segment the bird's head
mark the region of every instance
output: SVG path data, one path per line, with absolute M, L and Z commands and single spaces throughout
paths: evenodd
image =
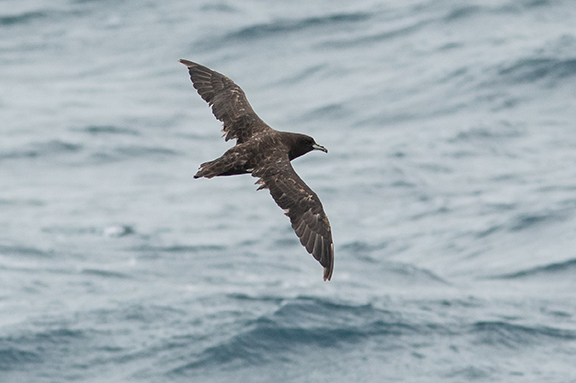
M 290 161 L 309 152 L 313 150 L 319 150 L 326 153 L 329 151 L 323 146 L 317 144 L 313 138 L 309 136 L 301 134 L 296 134 L 295 139 L 290 148 L 289 155 Z

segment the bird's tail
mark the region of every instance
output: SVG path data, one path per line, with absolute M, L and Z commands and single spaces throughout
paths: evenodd
M 226 170 L 225 167 L 220 158 L 215 160 L 207 162 L 201 164 L 199 169 L 193 178 L 202 178 L 200 177 L 210 178 L 219 175 Z

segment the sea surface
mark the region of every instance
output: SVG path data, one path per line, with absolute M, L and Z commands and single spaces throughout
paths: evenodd
M 162 1 L 158 0 L 0 0 L 0 383 L 89 382 L 411 382 L 576 382 L 576 3 L 571 0 L 317 0 Z M 335 247 L 335 268 L 332 282 L 322 282 L 322 267 L 302 248 L 288 221 L 266 191 L 257 192 L 250 175 L 193 180 L 198 164 L 218 157 L 233 144 L 221 139 L 220 124 L 193 88 L 180 57 L 199 62 L 229 76 L 243 88 L 258 115 L 276 129 L 310 134 L 330 153 L 313 152 L 293 162 L 295 169 L 320 197 L 332 225 Z

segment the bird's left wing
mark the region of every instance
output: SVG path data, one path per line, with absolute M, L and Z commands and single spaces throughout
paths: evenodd
M 191 80 L 200 95 L 212 108 L 214 116 L 219 120 L 223 122 L 223 128 L 225 140 L 236 139 L 238 143 L 245 142 L 256 133 L 272 129 L 255 113 L 247 99 L 243 90 L 229 78 L 205 66 L 187 60 L 181 59 L 178 61 L 188 67 Z
M 290 163 L 287 154 L 272 156 L 265 160 L 260 162 L 258 167 L 253 170 L 252 175 L 261 179 L 256 182 L 263 185 L 258 189 L 268 188 L 274 200 L 285 212 L 290 219 L 293 228 L 299 238 L 301 243 L 306 249 L 324 268 L 323 280 L 330 280 L 333 272 L 334 260 L 334 249 L 330 224 L 318 197 L 295 172 Z

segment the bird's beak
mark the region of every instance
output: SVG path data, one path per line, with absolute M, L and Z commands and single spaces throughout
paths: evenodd
M 322 151 L 326 153 L 328 153 L 328 149 L 323 146 L 316 144 L 314 144 L 312 145 L 313 149 Z

